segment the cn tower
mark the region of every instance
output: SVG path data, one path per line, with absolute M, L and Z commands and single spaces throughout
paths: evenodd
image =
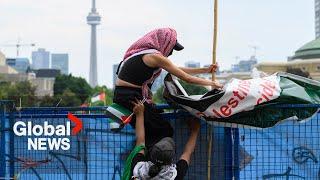
M 92 6 L 91 11 L 87 17 L 87 24 L 91 26 L 91 35 L 90 54 L 90 62 L 89 79 L 89 83 L 91 87 L 94 87 L 98 85 L 97 70 L 97 47 L 96 42 L 96 26 L 100 24 L 101 17 L 100 16 L 96 10 L 96 5 L 95 0 L 92 0 Z

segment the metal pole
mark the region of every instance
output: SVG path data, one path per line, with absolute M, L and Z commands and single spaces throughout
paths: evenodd
M 6 149 L 6 131 L 5 133 L 6 125 L 5 107 L 5 103 L 4 103 L 0 101 L 0 178 L 4 177 L 5 178 L 7 177 L 6 170 L 7 166 L 6 165 L 6 155 L 5 157 Z
M 217 42 L 218 24 L 218 0 L 214 0 L 214 20 L 213 27 L 214 25 L 213 40 L 212 58 L 212 64 L 216 64 L 217 48 Z M 211 178 L 211 163 L 212 143 L 212 139 L 213 129 L 212 125 L 209 125 L 208 130 L 208 141 L 209 139 L 208 147 L 208 160 L 207 164 L 208 170 L 208 175 L 207 179 L 210 180 Z M 212 81 L 216 80 L 215 79 L 215 74 L 216 73 L 212 72 Z M 213 86 L 212 89 L 214 88 Z

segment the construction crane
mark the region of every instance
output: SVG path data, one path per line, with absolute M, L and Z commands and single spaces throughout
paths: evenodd
M 0 46 L 5 47 L 16 47 L 16 54 L 18 58 L 20 53 L 20 48 L 23 47 L 34 47 L 35 45 L 35 43 L 23 43 L 25 44 L 20 43 L 20 39 L 19 38 L 16 44 L 1 44 Z
M 249 47 L 253 49 L 253 56 L 256 56 L 257 52 L 257 49 L 258 51 L 259 47 L 255 45 L 249 45 Z

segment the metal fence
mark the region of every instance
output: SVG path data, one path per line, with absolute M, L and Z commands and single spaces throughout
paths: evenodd
M 0 178 L 32 179 L 120 179 L 123 169 L 125 159 L 133 148 L 135 138 L 134 131 L 129 125 L 119 132 L 111 131 L 109 120 L 103 112 L 104 107 L 84 108 L 24 108 L 18 111 L 8 102 L 0 101 Z M 209 179 L 231 179 L 320 179 L 319 163 L 320 153 L 319 116 L 315 116 L 310 120 L 303 123 L 298 123 L 294 121 L 288 121 L 272 128 L 261 130 L 216 127 L 212 129 L 203 121 L 201 125 L 201 131 L 188 173 L 185 179 Z M 28 138 L 48 138 L 44 136 L 15 136 L 12 130 L 15 122 L 19 121 L 42 125 L 45 121 L 53 125 L 65 124 L 69 121 L 66 117 L 68 112 L 71 112 L 83 121 L 83 130 L 75 136 L 70 136 L 70 149 L 66 151 L 62 150 L 28 150 Z M 175 137 L 178 159 L 182 152 L 189 133 L 186 123 L 186 119 L 191 116 L 184 112 L 179 112 L 174 109 L 162 115 L 171 122 L 175 130 Z M 167 106 L 159 106 L 159 108 L 170 108 Z M 210 139 L 212 139 L 212 148 L 210 148 Z M 285 109 L 290 107 L 281 107 Z

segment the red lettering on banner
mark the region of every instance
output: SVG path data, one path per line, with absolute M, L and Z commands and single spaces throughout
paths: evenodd
M 225 117 L 227 117 L 231 115 L 234 108 L 236 108 L 240 103 L 243 100 L 247 97 L 250 90 L 251 82 L 247 80 L 241 80 L 243 81 L 239 81 L 238 87 L 235 88 L 232 92 L 233 92 L 233 96 L 227 101 L 227 104 L 223 105 L 220 106 L 219 111 L 212 109 L 212 112 L 218 117 L 222 118 L 222 114 Z
M 260 96 L 257 101 L 257 105 L 258 105 L 262 103 L 268 101 L 270 101 L 270 97 L 271 99 L 276 91 L 275 88 L 276 88 L 275 83 L 269 80 L 265 80 L 265 78 L 262 83 L 259 85 L 262 86 L 261 98 Z
M 262 98 L 258 98 L 256 105 L 257 103 L 257 105 L 261 104 L 263 99 Z
M 237 97 L 241 100 L 242 100 L 246 97 L 243 96 L 240 96 L 239 91 L 235 91 L 234 89 L 233 94 L 233 95 Z
M 225 106 L 221 106 L 220 109 L 221 113 L 225 116 L 230 116 L 232 112 L 230 107 L 227 105 L 223 105 Z
M 219 114 L 219 112 L 214 109 L 213 110 L 212 110 L 214 114 L 215 112 L 215 115 L 221 118 L 223 117 Z
M 233 98 L 230 98 L 228 102 L 228 106 L 229 105 L 233 108 L 237 107 L 239 103 L 239 101 Z
M 264 93 L 269 96 L 273 96 L 274 89 L 271 89 L 271 87 L 269 87 L 263 84 L 260 85 L 263 87 L 263 93 Z
M 246 96 L 249 94 L 247 94 L 249 91 L 249 89 L 247 89 L 247 86 L 241 85 L 240 84 L 238 89 Z

